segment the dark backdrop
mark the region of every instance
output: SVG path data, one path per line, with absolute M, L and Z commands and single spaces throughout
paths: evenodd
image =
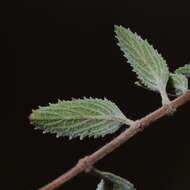
M 178 67 L 188 63 L 190 59 L 189 48 L 190 40 L 189 5 L 184 3 L 154 1 L 150 2 L 119 1 L 115 2 L 107 1 L 44 1 L 39 1 L 26 1 L 14 7 L 9 21 L 4 19 L 6 26 L 2 29 L 2 34 L 5 44 L 2 54 L 5 58 L 2 64 L 6 69 L 7 73 L 4 82 L 2 93 L 4 97 L 1 102 L 3 112 L 1 125 L 1 163 L 2 181 L 7 183 L 5 189 L 33 190 L 45 184 L 69 169 L 83 156 L 92 152 L 119 134 L 108 135 L 102 139 L 85 139 L 81 141 L 77 139 L 70 141 L 66 138 L 57 139 L 54 135 L 43 135 L 41 131 L 36 131 L 30 126 L 27 118 L 31 111 L 39 105 L 46 105 L 50 102 L 55 102 L 59 99 L 81 98 L 90 96 L 101 98 L 105 97 L 115 102 L 130 119 L 137 119 L 160 107 L 160 99 L 158 95 L 135 86 L 136 77 L 117 46 L 113 28 L 114 24 L 120 24 L 131 29 L 145 38 L 159 50 L 168 62 L 171 71 Z M 188 104 L 178 110 L 174 117 L 162 119 L 140 134 L 136 136 L 109 156 L 105 158 L 96 165 L 100 169 L 112 172 L 130 180 L 140 190 L 185 190 L 190 189 L 189 181 L 190 161 L 190 145 L 188 115 L 190 110 Z M 92 177 L 82 174 L 60 187 L 67 190 L 82 189 L 96 189 L 96 184 L 100 181 Z

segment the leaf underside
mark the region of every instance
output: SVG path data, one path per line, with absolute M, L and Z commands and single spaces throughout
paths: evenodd
M 30 116 L 30 120 L 32 125 L 36 126 L 36 129 L 40 129 L 44 130 L 44 133 L 55 133 L 57 137 L 64 136 L 69 136 L 70 139 L 77 137 L 81 137 L 79 138 L 82 139 L 87 136 L 90 137 L 97 137 L 104 136 L 107 134 L 113 133 L 119 129 L 122 124 L 130 125 L 132 121 L 126 118 L 117 106 L 112 102 L 106 99 L 101 99 L 86 98 L 82 99 L 74 99 L 70 101 L 58 101 L 58 103 L 53 104 L 49 104 L 49 106 L 41 107 L 40 106 L 38 110 L 34 110 Z
M 188 89 L 188 80 L 184 75 L 175 73 L 170 73 L 170 77 L 168 83 L 168 91 L 169 89 L 174 96 L 179 96 L 185 93 Z
M 96 190 L 135 190 L 135 188 L 132 183 L 131 183 L 125 179 L 111 173 L 106 172 L 102 172 L 102 175 L 109 180 L 109 182 L 103 179 L 101 181 L 98 185 Z
M 190 77 L 190 64 L 188 64 L 182 67 L 179 67 L 176 71 L 176 73 L 186 75 L 184 76 Z
M 149 44 L 147 40 L 144 40 L 139 36 L 135 33 L 133 33 L 128 29 L 125 28 L 121 26 L 115 26 L 116 37 L 118 40 L 118 44 L 121 50 L 123 51 L 124 55 L 128 60 L 129 64 L 133 67 L 133 71 L 136 73 L 138 78 L 143 85 L 152 90 L 160 92 L 160 93 L 162 97 L 162 103 L 164 104 L 169 102 L 166 91 L 166 86 L 168 81 L 169 75 L 169 71 L 166 62 L 160 54 Z

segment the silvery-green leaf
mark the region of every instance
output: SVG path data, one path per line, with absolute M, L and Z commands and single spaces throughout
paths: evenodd
M 170 102 L 169 101 L 166 91 L 166 86 L 168 81 L 169 75 L 169 73 L 168 68 L 166 62 L 160 54 L 149 44 L 147 40 L 143 40 L 141 37 L 127 29 L 121 26 L 115 26 L 116 37 L 118 40 L 118 44 L 121 49 L 124 53 L 124 55 L 128 60 L 128 61 L 133 68 L 133 71 L 136 72 L 138 78 L 141 82 L 144 85 L 148 88 L 154 91 L 158 91 L 161 95 L 162 99 L 162 104 L 166 104 Z
M 134 84 L 147 90 L 150 90 L 149 88 L 148 88 L 143 84 L 139 81 L 135 81 Z M 159 92 L 155 90 L 151 90 L 152 91 L 159 93 Z
M 113 190 L 113 184 L 112 184 L 105 182 L 106 181 L 102 179 L 98 185 L 96 190 Z
M 118 176 L 114 174 L 106 172 L 101 172 L 101 173 L 104 177 L 98 185 L 96 190 L 136 190 L 133 184 L 125 179 L 120 177 L 121 176 Z
M 57 134 L 57 137 L 64 136 L 69 136 L 71 139 L 79 136 L 81 140 L 82 139 L 87 136 L 91 137 L 92 136 L 94 137 L 105 136 L 106 134 L 113 133 L 119 129 L 122 124 L 131 125 L 132 121 L 126 118 L 117 106 L 112 102 L 106 99 L 101 99 L 86 98 L 82 99 L 74 99 L 70 101 L 58 101 L 58 103 L 53 104 L 49 104 L 49 106 L 40 107 L 32 112 L 29 118 L 32 124 L 38 129 L 44 130 L 44 133 L 53 133 Z
M 183 95 L 181 94 L 185 93 L 188 88 L 188 81 L 187 77 L 183 76 L 185 75 L 174 73 L 170 73 L 170 77 L 168 83 L 168 89 L 171 90 L 173 95 L 178 96 Z
M 190 77 L 190 64 L 188 64 L 182 67 L 179 67 L 178 70 L 177 68 L 175 72 L 179 74 L 182 74 L 188 77 Z

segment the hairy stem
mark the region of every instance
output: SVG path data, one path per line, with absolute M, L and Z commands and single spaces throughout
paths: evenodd
M 163 116 L 170 115 L 179 107 L 186 103 L 186 102 L 190 101 L 190 90 L 188 90 L 188 91 L 179 97 L 175 99 L 168 104 L 164 105 L 160 108 L 144 117 L 132 123 L 132 125 L 122 133 L 115 138 L 111 141 L 90 155 L 80 159 L 76 165 L 68 171 L 59 177 L 43 187 L 40 188 L 40 190 L 52 190 L 57 188 L 64 183 L 81 173 L 81 172 L 90 170 L 95 163 L 112 152 L 123 144 L 136 134 L 141 131 L 152 123 L 163 117 Z

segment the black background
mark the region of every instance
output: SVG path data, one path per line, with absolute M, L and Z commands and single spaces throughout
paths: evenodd
M 69 141 L 67 137 L 58 139 L 53 135 L 43 135 L 40 131 L 36 131 L 30 126 L 27 118 L 31 111 L 39 105 L 46 105 L 50 102 L 55 102 L 59 99 L 81 98 L 90 96 L 101 98 L 106 97 L 115 102 L 130 119 L 137 119 L 160 107 L 160 99 L 158 95 L 135 86 L 136 77 L 117 46 L 113 28 L 114 24 L 122 25 L 130 28 L 145 38 L 159 50 L 168 62 L 171 71 L 178 67 L 188 63 L 190 58 L 189 49 L 190 40 L 189 5 L 181 1 L 179 3 L 155 1 L 149 2 L 119 1 L 115 2 L 107 1 L 43 1 L 26 1 L 14 7 L 9 20 L 7 16 L 4 17 L 5 28 L 3 26 L 1 32 L 5 45 L 1 56 L 5 58 L 2 64 L 7 70 L 3 85 L 1 105 L 4 113 L 1 118 L 1 163 L 2 181 L 7 183 L 5 189 L 33 190 L 47 183 L 73 166 L 79 158 L 91 153 L 120 133 L 121 131 L 113 135 L 108 135 L 102 139 L 86 139 L 82 141 L 76 139 Z M 178 110 L 174 117 L 164 118 L 136 136 L 109 156 L 100 161 L 96 166 L 100 169 L 112 172 L 130 180 L 140 190 L 190 190 L 190 145 L 188 117 L 189 111 L 189 103 Z M 82 174 L 63 185 L 61 189 L 73 190 L 78 189 L 95 189 L 99 180 L 90 176 Z

